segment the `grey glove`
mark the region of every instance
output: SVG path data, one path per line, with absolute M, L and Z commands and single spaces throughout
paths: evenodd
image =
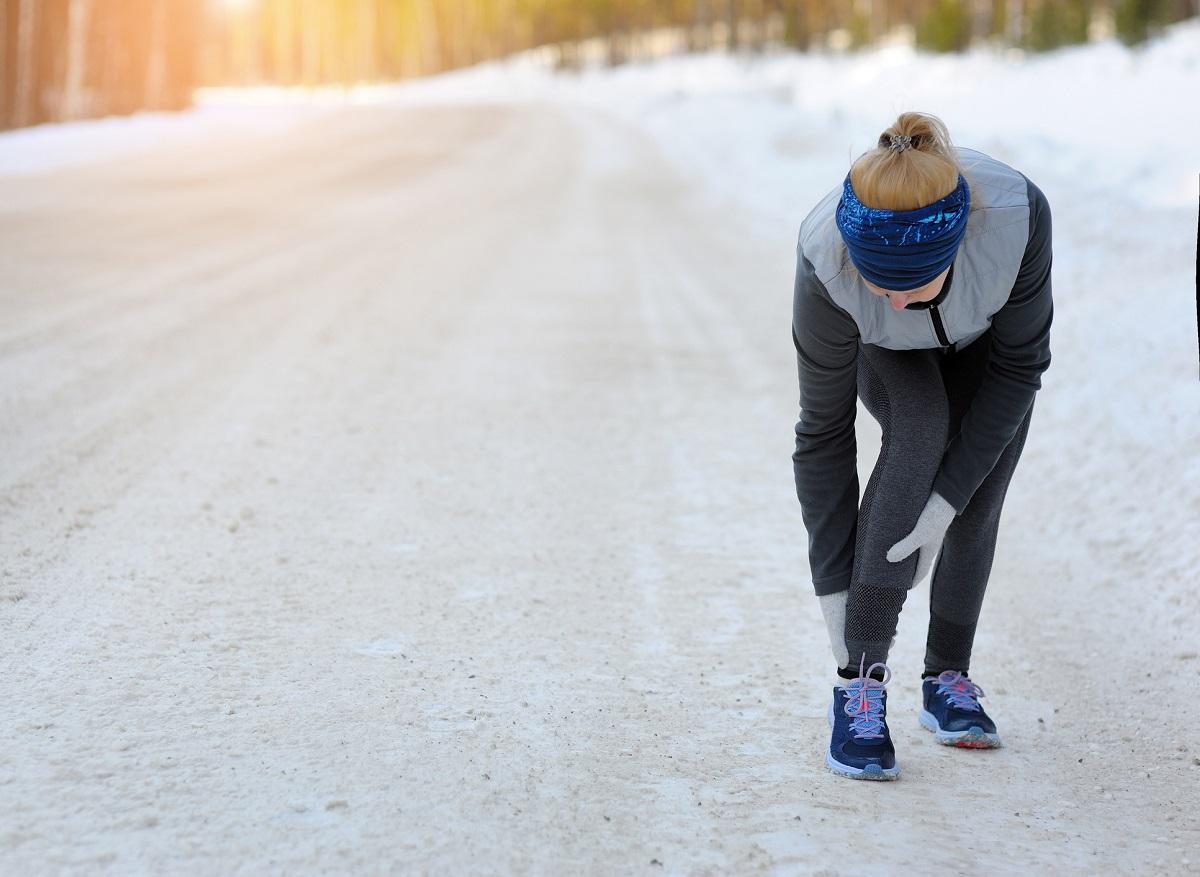
M 848 649 L 845 640 L 846 605 L 849 591 L 845 590 L 837 593 L 825 595 L 819 597 L 821 609 L 824 616 L 834 657 L 840 667 L 846 667 L 849 663 Z
M 941 548 L 946 531 L 956 515 L 955 509 L 938 492 L 932 492 L 912 531 L 889 549 L 886 555 L 888 562 L 898 562 L 904 560 L 915 550 L 919 550 L 917 569 L 912 584 L 913 588 L 922 580 L 932 567 L 935 558 Z
M 826 623 L 832 650 L 839 667 L 844 668 L 848 667 L 850 663 L 848 652 L 848 647 L 845 640 L 846 612 L 849 590 L 836 593 L 820 596 L 819 600 Z M 893 635 L 890 641 L 889 650 L 895 646 L 897 636 Z

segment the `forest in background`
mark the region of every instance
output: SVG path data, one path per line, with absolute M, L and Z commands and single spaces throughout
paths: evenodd
M 586 63 L 618 64 L 683 51 L 723 50 L 757 52 L 780 46 L 806 51 L 859 49 L 898 37 L 929 51 L 959 51 L 983 41 L 1037 52 L 1114 35 L 1130 46 L 1145 41 L 1162 26 L 1200 13 L 1200 0 L 0 0 L 0 128 L 148 110 L 174 110 L 189 106 L 194 88 L 204 85 L 316 85 L 392 81 L 441 72 L 541 46 L 553 47 L 557 64 L 571 68 Z

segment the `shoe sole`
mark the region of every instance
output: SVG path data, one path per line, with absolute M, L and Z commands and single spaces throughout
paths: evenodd
M 941 744 L 962 748 L 981 749 L 998 748 L 1002 745 L 998 733 L 986 733 L 977 725 L 963 731 L 953 732 L 942 730 L 935 716 L 926 710 L 922 709 L 919 715 L 919 722 L 922 727 L 934 733 L 936 741 Z
M 877 781 L 889 781 L 898 779 L 900 775 L 899 764 L 890 768 L 884 768 L 880 765 L 870 764 L 861 769 L 850 766 L 837 761 L 833 756 L 832 751 L 827 748 L 826 755 L 826 763 L 828 768 L 837 775 L 854 779 Z M 831 729 L 833 729 L 834 723 L 832 703 L 826 715 Z

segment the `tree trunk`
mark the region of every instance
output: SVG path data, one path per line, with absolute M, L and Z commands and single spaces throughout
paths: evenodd
M 160 109 L 167 105 L 167 68 L 166 47 L 167 43 L 166 22 L 166 0 L 154 0 L 151 12 L 149 46 L 145 79 L 143 106 L 150 109 Z
M 67 61 L 63 104 L 60 110 L 60 118 L 69 119 L 85 118 L 88 114 L 85 92 L 87 51 L 88 46 L 87 35 L 94 0 L 70 0 L 68 10 Z
M 712 25 L 710 7 L 710 0 L 694 0 L 692 7 L 692 15 L 691 24 L 688 30 L 688 51 L 704 51 L 709 49 L 711 45 L 711 31 Z
M 36 6 L 35 0 L 18 0 L 16 83 L 14 105 L 14 125 L 19 126 L 31 124 L 34 120 L 34 101 L 37 88 L 34 58 L 34 46 Z
M 1006 0 L 1006 34 L 1008 45 L 1017 46 L 1023 43 L 1024 23 L 1024 0 Z
M 440 42 L 436 14 L 432 0 L 418 0 L 418 14 L 417 19 L 421 50 L 421 59 L 420 68 L 421 72 L 426 74 L 438 72 L 441 68 L 441 61 Z
M 358 0 L 356 30 L 358 37 L 358 60 L 356 78 L 361 81 L 370 81 L 376 78 L 375 60 L 376 48 L 376 20 L 375 0 Z
M 986 42 L 992 30 L 992 15 L 991 0 L 973 0 L 971 10 L 969 44 L 976 44 Z
M 294 21 L 294 4 L 297 0 L 280 0 L 276 5 L 275 27 L 276 31 L 276 41 L 275 74 L 281 84 L 290 85 L 294 84 L 296 75 L 295 57 L 296 53 Z
M 8 10 L 6 5 L 0 8 L 0 131 L 12 124 L 12 117 L 10 109 L 9 88 L 14 79 L 14 75 L 11 69 L 11 54 L 8 48 Z
M 301 12 L 301 24 L 299 30 L 302 39 L 301 52 L 301 77 L 305 85 L 311 86 L 317 84 L 321 72 L 319 20 L 317 16 L 317 3 L 313 0 L 304 0 Z

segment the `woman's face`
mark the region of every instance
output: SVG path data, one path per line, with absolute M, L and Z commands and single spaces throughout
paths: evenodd
M 901 310 L 910 303 L 927 301 L 936 297 L 940 291 L 946 277 L 950 270 L 948 265 L 938 276 L 923 286 L 915 289 L 902 292 L 890 291 L 877 286 L 864 278 L 863 281 L 871 292 L 881 297 L 887 298 L 894 310 Z

